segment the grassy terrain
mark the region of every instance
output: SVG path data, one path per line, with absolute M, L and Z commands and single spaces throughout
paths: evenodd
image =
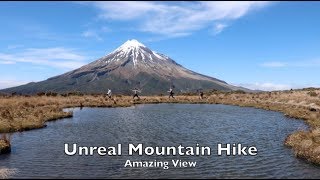
M 236 92 L 222 92 L 214 91 L 205 93 L 205 98 L 201 99 L 196 95 L 192 94 L 188 94 L 176 96 L 175 99 L 170 99 L 166 96 L 142 96 L 140 100 L 134 100 L 129 96 L 114 96 L 112 100 L 102 95 L 92 95 L 78 96 L 80 95 L 64 96 L 57 95 L 53 96 L 33 96 L 29 97 L 21 96 L 0 97 L 0 133 L 5 133 L 28 130 L 32 129 L 46 127 L 45 123 L 49 121 L 72 116 L 72 113 L 63 112 L 63 108 L 72 107 L 124 107 L 131 106 L 135 104 L 160 103 L 197 103 L 220 104 L 224 104 L 251 107 L 283 112 L 288 117 L 303 119 L 311 128 L 307 131 L 297 131 L 287 137 L 284 143 L 288 146 L 292 147 L 297 157 L 301 157 L 313 163 L 320 164 L 320 89 L 311 89 L 254 93 L 245 93 L 240 91 Z

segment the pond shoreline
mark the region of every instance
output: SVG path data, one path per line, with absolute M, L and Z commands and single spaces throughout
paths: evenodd
M 46 127 L 46 122 L 69 117 L 72 117 L 72 112 L 65 112 L 62 110 L 66 108 L 85 107 L 102 107 L 107 108 L 114 107 L 129 107 L 138 104 L 152 104 L 167 103 L 190 104 L 219 104 L 232 105 L 246 107 L 252 107 L 260 109 L 282 112 L 286 116 L 299 119 L 304 120 L 309 127 L 309 131 L 298 131 L 294 132 L 287 137 L 284 143 L 287 146 L 292 148 L 296 156 L 304 159 L 315 164 L 320 165 L 320 111 L 318 106 L 319 100 L 308 95 L 309 90 L 301 91 L 268 92 L 260 93 L 243 93 L 235 92 L 227 93 L 219 92 L 210 94 L 201 99 L 197 96 L 178 96 L 174 99 L 169 99 L 165 96 L 142 96 L 140 100 L 133 100 L 131 96 L 116 96 L 111 100 L 102 95 L 58 97 L 37 96 L 25 97 L 21 96 L 11 97 L 0 97 L 2 103 L 0 103 L 1 110 L 0 123 L 0 133 L 8 133 L 36 129 Z M 309 106 L 307 103 L 303 104 L 302 101 L 310 101 Z
M 11 146 L 10 142 L 9 142 L 5 140 L 0 139 L 0 156 L 2 154 L 6 154 L 11 152 Z

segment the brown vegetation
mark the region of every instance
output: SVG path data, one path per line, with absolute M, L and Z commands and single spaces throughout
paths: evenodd
M 63 108 L 74 107 L 124 107 L 131 106 L 135 104 L 160 103 L 196 103 L 223 104 L 253 107 L 282 112 L 289 117 L 303 119 L 310 127 L 310 131 L 299 131 L 294 133 L 287 137 L 285 144 L 294 150 L 296 155 L 315 163 L 320 164 L 320 97 L 319 99 L 320 90 L 313 88 L 299 90 L 281 91 L 254 93 L 246 93 L 242 91 L 228 92 L 211 91 L 204 94 L 204 99 L 200 99 L 198 95 L 189 94 L 176 96 L 175 99 L 169 99 L 167 95 L 153 96 L 143 96 L 138 100 L 133 100 L 131 96 L 123 96 L 119 95 L 113 96 L 112 100 L 107 98 L 103 95 L 65 94 L 61 95 L 53 93 L 49 94 L 40 94 L 33 96 L 26 97 L 24 96 L 0 97 L 0 133 L 4 133 L 13 132 L 45 127 L 45 123 L 48 121 L 72 116 L 72 113 L 63 111 Z
M 0 137 L 0 154 L 3 154 L 11 152 L 10 137 L 8 135 L 4 134 Z

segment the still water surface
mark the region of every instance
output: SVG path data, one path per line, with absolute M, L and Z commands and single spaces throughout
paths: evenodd
M 223 105 L 195 104 L 156 104 L 152 105 L 141 105 L 125 108 L 94 108 L 74 109 L 74 117 L 49 123 L 47 128 L 14 134 L 12 140 L 13 148 L 11 154 L 0 156 L 0 168 L 4 167 L 18 170 L 10 177 L 15 178 L 320 178 L 320 167 L 305 162 L 294 157 L 292 150 L 284 146 L 283 142 L 286 136 L 296 130 L 307 128 L 302 121 L 288 118 L 281 113 L 251 108 Z M 194 146 L 198 143 L 202 146 L 209 146 L 212 150 L 211 156 L 128 156 L 126 150 L 128 143 L 136 144 L 141 143 L 147 146 L 177 146 L 181 144 L 185 146 Z M 123 145 L 123 156 L 100 156 L 96 154 L 92 156 L 67 156 L 64 152 L 64 143 L 76 143 L 81 146 L 114 146 L 119 143 Z M 129 159 L 133 161 L 144 160 L 170 161 L 172 160 L 197 161 L 196 168 L 175 168 L 171 166 L 166 171 L 162 168 L 125 168 L 124 163 Z M 255 146 L 258 150 L 258 156 L 217 156 L 217 143 L 241 143 L 248 146 Z

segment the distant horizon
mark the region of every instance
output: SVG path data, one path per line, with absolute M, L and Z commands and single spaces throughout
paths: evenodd
M 231 85 L 240 86 L 254 90 L 266 90 L 264 91 L 299 89 L 311 87 L 320 88 L 319 78 L 320 56 L 319 52 L 320 40 L 319 36 L 320 24 L 315 18 L 320 16 L 320 2 L 152 2 L 145 2 L 1 2 L 0 11 L 0 19 L 5 25 L 0 30 L 0 77 L 0 90 L 33 82 L 39 82 L 75 69 L 94 61 L 118 48 L 121 44 L 130 39 L 136 39 L 151 49 L 168 56 L 186 68 L 201 74 L 213 77 L 224 81 Z

